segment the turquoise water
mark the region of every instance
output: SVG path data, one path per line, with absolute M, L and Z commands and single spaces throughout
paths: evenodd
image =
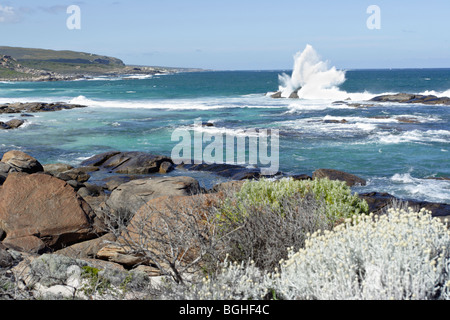
M 43 163 L 64 162 L 76 165 L 88 157 L 109 150 L 137 150 L 169 155 L 177 143 L 170 140 L 175 129 L 184 128 L 214 134 L 241 135 L 244 129 L 278 129 L 280 133 L 280 170 L 287 173 L 310 173 L 319 168 L 332 168 L 356 174 L 368 180 L 368 186 L 355 189 L 360 192 L 383 191 L 405 198 L 450 203 L 450 181 L 429 179 L 435 177 L 450 177 L 450 106 L 379 104 L 362 108 L 332 104 L 337 100 L 351 98 L 352 102 L 367 100 L 378 94 L 403 92 L 432 94 L 450 96 L 450 69 L 413 69 L 408 70 L 350 70 L 346 72 L 346 81 L 333 91 L 326 91 L 313 98 L 295 100 L 289 99 L 272 99 L 265 93 L 278 91 L 278 76 L 284 71 L 253 71 L 185 73 L 138 78 L 100 78 L 89 80 L 67 82 L 17 83 L 0 83 L 0 103 L 34 101 L 51 102 L 60 101 L 85 104 L 88 108 L 36 114 L 27 120 L 27 124 L 18 130 L 0 131 L 0 154 L 12 149 L 19 149 L 33 155 Z M 195 121 L 214 122 L 214 127 L 193 127 Z M 414 118 L 414 123 L 403 123 L 396 118 Z M 0 115 L 0 121 L 9 120 L 11 115 Z M 347 123 L 333 123 L 344 119 Z

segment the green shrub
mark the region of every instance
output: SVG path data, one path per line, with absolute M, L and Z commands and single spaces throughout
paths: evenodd
M 247 208 L 251 207 L 255 208 L 267 206 L 271 206 L 275 210 L 279 210 L 283 216 L 285 209 L 283 205 L 285 200 L 304 196 L 311 193 L 315 196 L 316 200 L 321 200 L 325 201 L 326 207 L 326 216 L 333 222 L 349 217 L 355 214 L 367 214 L 369 210 L 368 205 L 365 201 L 360 199 L 357 194 L 352 192 L 345 182 L 326 179 L 304 180 L 296 180 L 288 178 L 275 181 L 264 179 L 257 181 L 249 181 L 245 183 L 232 201 L 229 199 L 224 202 L 220 213 L 224 215 L 229 219 L 238 220 L 247 215 Z

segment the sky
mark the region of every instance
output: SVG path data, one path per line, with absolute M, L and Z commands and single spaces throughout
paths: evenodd
M 126 64 L 196 68 L 220 70 L 269 70 L 292 69 L 295 52 L 302 51 L 308 43 L 313 46 L 323 59 L 340 69 L 389 68 L 450 68 L 450 0 L 369 0 L 313 0 L 221 0 L 97 0 L 83 1 L 49 0 L 0 0 L 0 45 L 61 50 L 73 50 L 112 56 L 122 59 Z M 67 12 L 67 8 L 73 5 L 79 6 L 79 29 L 68 29 L 67 20 L 73 18 L 73 12 Z M 379 13 L 367 9 L 373 5 L 377 6 Z

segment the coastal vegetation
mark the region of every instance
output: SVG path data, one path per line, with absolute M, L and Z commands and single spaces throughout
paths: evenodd
M 450 234 L 446 220 L 440 219 L 424 208 L 419 209 L 403 201 L 390 201 L 377 211 L 360 195 L 353 193 L 346 182 L 325 178 L 296 178 L 236 180 L 219 184 L 209 190 L 201 189 L 195 179 L 186 177 L 142 178 L 109 186 L 110 193 L 88 183 L 89 173 L 111 165 L 117 167 L 128 166 L 126 172 L 141 172 L 143 167 L 167 170 L 170 159 L 136 153 L 111 152 L 94 156 L 83 163 L 87 166 L 76 168 L 62 164 L 41 165 L 36 159 L 21 152 L 13 151 L 3 155 L 0 168 L 4 178 L 0 192 L 0 299 L 29 300 L 37 299 L 152 300 L 213 300 L 370 299 L 450 299 Z M 20 212 L 23 219 L 17 218 L 16 212 Z

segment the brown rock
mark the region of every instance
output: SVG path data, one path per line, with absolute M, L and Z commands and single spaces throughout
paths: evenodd
M 139 209 L 124 232 L 119 240 L 124 245 L 119 248 L 111 248 L 112 252 L 126 254 L 129 243 L 138 243 L 151 252 L 156 256 L 167 255 L 168 258 L 172 253 L 170 252 L 171 238 L 184 233 L 187 228 L 193 228 L 192 223 L 194 223 L 192 215 L 196 216 L 195 220 L 198 226 L 199 230 L 211 228 L 205 218 L 205 209 L 211 206 L 217 206 L 222 196 L 221 192 L 213 194 L 207 194 L 188 196 L 172 196 L 156 198 L 149 201 Z M 184 249 L 178 248 L 183 256 L 182 260 L 184 264 L 191 262 L 198 256 L 197 254 L 201 245 L 195 237 L 190 237 L 190 243 L 179 244 L 186 247 Z M 161 230 L 170 230 L 171 234 L 166 234 Z M 156 239 L 154 234 L 157 234 L 162 238 Z M 199 231 L 206 237 L 206 232 Z M 153 263 L 149 260 L 146 264 Z M 134 258 L 143 258 L 138 256 Z
M 43 166 L 45 172 L 46 172 L 50 173 L 54 175 L 54 174 L 64 172 L 73 169 L 73 166 L 67 164 L 61 163 L 55 163 L 53 164 L 47 164 Z
M 154 177 L 156 178 L 134 180 L 119 186 L 112 192 L 106 203 L 112 209 L 117 212 L 127 213 L 127 215 L 132 215 L 147 202 L 153 199 L 164 196 L 185 196 L 199 193 L 202 191 L 198 181 L 191 177 Z
M 63 181 L 45 174 L 10 173 L 0 192 L 0 227 L 5 230 L 7 236 L 4 242 L 8 243 L 10 239 L 19 238 L 19 234 L 24 237 L 33 236 L 43 241 L 47 247 L 55 249 L 81 241 L 93 238 L 93 229 L 91 224 L 94 217 L 93 211 L 87 203 L 77 195 L 73 188 Z M 31 249 L 27 245 L 24 250 Z
M 15 129 L 18 128 L 24 124 L 25 122 L 24 120 L 14 119 L 12 120 L 11 120 L 7 122 L 6 121 L 6 125 L 10 127 L 11 129 Z
M 159 169 L 159 173 L 164 174 L 165 174 L 173 170 L 173 164 L 171 162 L 165 161 L 160 165 Z
M 104 247 L 115 241 L 116 237 L 112 234 L 108 233 L 103 236 L 102 237 L 90 240 L 75 244 L 57 251 L 54 253 L 78 259 L 91 258 L 96 258 L 98 257 L 97 253 Z
M 365 186 L 367 182 L 363 179 L 357 176 L 342 171 L 331 169 L 318 169 L 320 170 L 316 170 L 313 174 L 313 179 L 318 179 L 327 178 L 331 180 L 334 180 L 345 181 L 349 187 L 354 186 L 360 184 L 358 185 Z
M 8 152 L 4 154 L 1 161 L 8 164 L 15 169 L 20 172 L 31 173 L 43 172 L 44 170 L 43 166 L 36 159 L 29 155 L 21 151 L 14 150 Z
M 109 244 L 100 249 L 97 254 L 97 258 L 100 259 L 116 263 L 128 267 L 132 267 L 143 263 L 147 261 L 144 257 L 136 256 L 127 253 L 125 249 L 120 246 Z

